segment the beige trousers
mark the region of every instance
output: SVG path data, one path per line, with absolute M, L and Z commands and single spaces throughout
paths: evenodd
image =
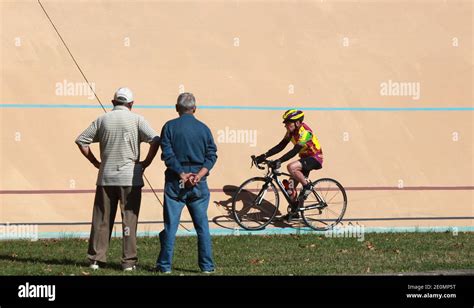
M 120 206 L 122 221 L 123 240 L 122 247 L 122 258 L 121 262 L 123 268 L 129 267 L 135 265 L 138 261 L 136 243 L 136 235 L 139 211 L 141 200 L 141 191 L 142 187 L 136 186 L 97 186 L 94 204 L 91 230 L 89 242 L 88 255 L 89 260 L 93 261 L 106 262 L 109 244 L 114 225 L 118 202 Z

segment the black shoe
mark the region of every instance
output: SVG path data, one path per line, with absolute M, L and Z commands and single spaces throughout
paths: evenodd
M 282 220 L 289 222 L 293 221 L 294 220 L 299 220 L 300 218 L 300 216 L 298 212 L 294 213 L 289 213 L 281 217 L 281 221 Z
M 305 201 L 310 194 L 311 194 L 312 190 L 312 186 L 309 184 L 308 184 L 304 186 L 303 187 L 297 199 L 298 203 L 299 204 L 300 204 Z

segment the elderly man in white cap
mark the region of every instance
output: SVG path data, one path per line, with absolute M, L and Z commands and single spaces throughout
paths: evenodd
M 141 200 L 141 190 L 144 185 L 143 178 L 143 172 L 152 162 L 159 148 L 160 140 L 157 134 L 143 117 L 131 112 L 133 101 L 133 94 L 129 88 L 119 88 L 116 92 L 112 101 L 114 106 L 113 110 L 97 118 L 75 141 L 83 155 L 99 170 L 93 212 L 91 232 L 89 241 L 88 256 L 90 262 L 90 268 L 95 270 L 106 263 L 106 255 L 113 227 L 119 200 L 122 219 L 123 233 L 123 243 L 122 266 L 123 270 L 128 271 L 135 270 L 138 261 L 136 243 L 136 235 L 138 218 Z M 140 162 L 140 142 L 145 142 L 151 144 L 146 159 Z M 98 141 L 100 148 L 100 163 L 96 158 L 88 145 Z

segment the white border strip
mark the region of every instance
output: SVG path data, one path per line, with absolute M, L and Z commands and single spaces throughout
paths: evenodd
M 211 235 L 216 236 L 225 236 L 256 235 L 274 235 L 307 234 L 324 235 L 327 231 L 315 231 L 308 228 L 272 228 L 256 231 L 250 231 L 238 228 L 234 229 L 211 229 Z M 366 227 L 364 231 L 366 233 L 423 233 L 434 232 L 438 233 L 443 232 L 455 233 L 462 232 L 474 232 L 474 226 L 443 226 L 439 227 Z M 89 238 L 90 232 L 39 232 L 38 239 L 57 239 L 80 238 Z M 159 231 L 141 231 L 137 233 L 137 237 L 154 237 L 159 235 Z M 196 236 L 195 230 L 188 231 L 178 230 L 177 236 Z M 0 240 L 17 240 L 18 238 L 6 236 L 8 237 L 0 237 Z M 122 237 L 122 232 L 113 232 L 112 237 Z

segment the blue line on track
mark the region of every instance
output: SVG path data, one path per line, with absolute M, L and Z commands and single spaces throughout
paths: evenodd
M 292 108 L 296 108 L 307 111 L 377 111 L 388 112 L 411 111 L 474 111 L 474 107 L 293 107 L 289 106 L 283 107 L 261 106 L 242 106 L 232 105 L 228 106 L 222 105 L 198 105 L 198 108 L 212 110 L 243 110 L 266 111 L 278 111 L 287 110 Z M 63 104 L 0 104 L 0 109 L 101 109 L 101 105 Z M 134 105 L 134 109 L 175 109 L 175 105 Z M 104 105 L 105 108 L 111 109 L 112 105 Z
M 323 236 L 328 236 L 328 233 L 332 233 L 332 231 L 314 231 L 306 227 L 304 228 L 268 228 L 264 230 L 256 231 L 248 231 L 240 229 L 211 229 L 210 231 L 213 236 L 229 236 L 252 235 L 278 235 L 301 234 L 311 234 Z M 460 232 L 474 232 L 474 227 L 470 226 L 441 226 L 437 227 L 367 227 L 363 229 L 358 229 L 359 232 L 370 233 L 416 233 L 439 232 L 447 232 L 456 234 Z M 58 238 L 62 239 L 69 238 L 88 238 L 90 234 L 87 232 L 39 232 L 36 237 L 28 237 L 23 239 L 51 239 Z M 145 232 L 138 232 L 136 236 L 143 237 L 153 237 L 158 236 L 159 232 L 157 231 L 149 231 Z M 195 236 L 196 232 L 192 230 L 188 232 L 183 230 L 178 230 L 177 236 Z M 0 240 L 10 240 L 19 239 L 18 237 L 4 236 L 0 236 Z M 113 232 L 112 237 L 121 237 L 123 233 L 119 232 Z M 338 237 L 337 235 L 329 234 L 332 237 Z

